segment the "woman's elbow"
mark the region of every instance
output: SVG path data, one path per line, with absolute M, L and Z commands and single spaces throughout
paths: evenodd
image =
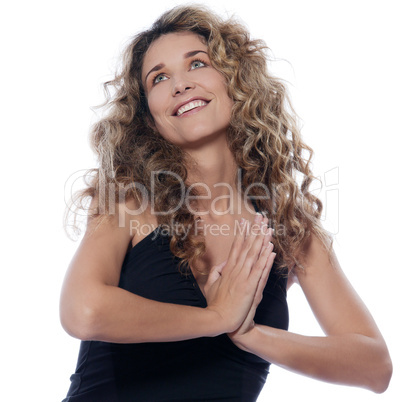
M 391 359 L 385 342 L 381 341 L 378 346 L 376 356 L 373 360 L 373 365 L 374 369 L 371 370 L 371 373 L 369 383 L 367 386 L 370 390 L 377 394 L 384 393 L 387 389 L 389 385 L 392 375 L 393 371 L 393 367 Z
M 60 321 L 63 328 L 70 336 L 84 341 L 93 340 L 95 337 L 95 324 L 98 320 L 98 315 L 97 310 L 92 303 L 88 302 L 76 303 L 67 299 L 60 301 Z
M 392 362 L 388 353 L 386 357 L 384 357 L 383 362 L 379 368 L 376 374 L 376 378 L 373 382 L 373 387 L 370 389 L 374 392 L 378 394 L 383 393 L 387 390 L 392 376 L 393 371 L 393 367 Z

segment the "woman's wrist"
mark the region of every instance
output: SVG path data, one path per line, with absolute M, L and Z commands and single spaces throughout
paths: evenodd
M 207 332 L 209 332 L 204 336 L 212 336 L 210 337 L 218 336 L 227 332 L 228 332 L 229 325 L 225 321 L 220 313 L 216 310 L 209 307 L 203 308 L 204 312 L 205 320 L 204 322 L 206 326 L 203 328 L 208 328 Z
M 240 334 L 232 334 L 231 339 L 236 346 L 245 351 L 251 353 L 253 353 L 252 348 L 255 343 L 258 336 L 258 330 L 256 329 L 256 325 L 254 324 L 247 332 Z

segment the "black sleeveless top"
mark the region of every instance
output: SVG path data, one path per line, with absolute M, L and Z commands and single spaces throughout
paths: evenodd
M 153 343 L 120 344 L 96 341 L 82 341 L 75 374 L 71 375 L 71 385 L 66 398 L 62 402 L 120 402 L 227 401 L 251 402 L 256 400 L 266 380 L 270 364 L 261 358 L 237 348 L 226 334 L 215 337 L 204 337 L 182 341 Z M 178 271 L 178 259 L 170 252 L 169 237 L 162 231 L 160 226 L 132 248 L 125 257 L 122 268 L 119 287 L 146 298 L 158 301 L 205 308 L 208 304 L 192 274 L 185 276 Z M 287 278 L 277 274 L 274 262 L 261 302 L 256 311 L 255 323 L 288 330 L 288 310 L 286 298 Z

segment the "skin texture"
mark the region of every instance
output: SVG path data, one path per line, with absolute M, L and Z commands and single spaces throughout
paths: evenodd
M 212 67 L 207 52 L 207 47 L 197 35 L 186 33 L 175 33 L 162 36 L 151 45 L 144 59 L 142 77 L 150 111 L 153 117 L 156 130 L 167 140 L 184 148 L 200 147 L 212 138 L 225 137 L 233 103 L 228 96 L 223 78 L 219 72 Z M 192 98 L 200 98 L 210 101 L 206 107 L 194 109 L 191 115 L 187 113 L 180 116 L 173 115 L 175 109 L 181 104 Z M 188 57 L 187 52 L 194 52 L 198 50 L 201 51 Z M 161 66 L 158 70 L 148 73 L 156 66 Z
M 257 214 L 254 228 L 247 237 L 245 232 L 238 231 L 230 249 L 228 261 L 220 275 L 214 277 L 206 294 L 209 307 L 203 308 L 162 303 L 146 299 L 117 287 L 119 280 L 121 267 L 126 251 L 126 246 L 131 240 L 129 226 L 119 227 L 118 221 L 102 224 L 93 234 L 88 233 L 98 223 L 94 220 L 88 222 L 88 229 L 69 267 L 63 286 L 61 298 L 61 321 L 66 331 L 79 339 L 124 343 L 183 340 L 203 336 L 214 336 L 236 330 L 245 319 L 254 301 L 256 293 L 262 274 L 273 265 L 274 254 L 271 248 L 262 247 L 268 244 L 269 232 L 261 228 L 267 221 Z M 216 268 L 212 266 L 211 273 L 216 272 Z
M 201 275 L 194 271 L 194 275 L 208 302 L 206 309 L 161 303 L 145 299 L 117 287 L 123 260 L 128 246 L 137 244 L 142 238 L 130 232 L 129 223 L 132 218 L 127 211 L 140 208 L 133 200 L 118 206 L 118 214 L 125 219 L 126 225 L 118 226 L 118 218 L 100 225 L 96 231 L 90 234 L 92 228 L 97 224 L 96 220 L 89 220 L 87 231 L 68 269 L 61 296 L 61 322 L 68 333 L 81 339 L 121 342 L 171 341 L 228 333 L 233 342 L 240 348 L 287 369 L 325 381 L 364 387 L 376 392 L 383 392 L 388 387 L 392 372 L 392 365 L 386 345 L 371 315 L 348 281 L 335 257 L 333 261 L 315 236 L 311 237 L 303 252 L 304 271 L 295 270 L 289 281 L 300 285 L 317 319 L 327 336 L 323 337 L 304 336 L 253 323 L 253 318 L 275 257 L 272 247 L 268 248 L 271 232 L 266 229 L 266 220 L 244 208 L 238 215 L 222 214 L 229 206 L 227 187 L 215 185 L 222 182 L 236 189 L 235 176 L 237 167 L 226 142 L 226 130 L 229 124 L 231 105 L 223 80 L 219 72 L 210 66 L 205 44 L 193 33 L 176 33 L 163 36 L 153 43 L 144 59 L 143 81 L 155 129 L 168 140 L 182 146 L 197 162 L 197 171 L 189 169 L 189 182 L 200 181 L 212 191 L 210 199 L 198 199 L 199 209 L 207 213 L 202 217 L 205 223 L 229 224 L 233 234 L 225 238 L 209 234 L 206 238 L 207 254 L 201 263 L 209 268 L 210 275 Z M 191 99 L 201 98 L 209 100 L 208 105 L 181 117 L 173 115 L 177 106 Z M 257 229 L 247 236 L 233 233 L 234 224 L 242 218 L 254 223 Z M 156 218 L 147 210 L 137 217 L 142 223 L 155 226 Z M 196 50 L 203 51 L 189 58 L 183 55 Z M 247 206 L 239 200 L 234 200 L 235 206 Z M 146 76 L 156 65 L 160 68 Z M 92 207 L 98 202 L 94 198 Z
M 301 287 L 317 319 L 327 336 L 323 337 L 304 336 L 259 325 L 253 327 L 232 339 L 239 347 L 285 368 L 322 380 L 342 384 L 362 386 L 378 393 L 384 392 L 389 384 L 392 372 L 392 366 L 386 345 L 371 315 L 345 276 L 335 257 L 335 264 L 331 263 L 327 254 L 317 238 L 313 237 L 306 247 L 306 271 L 297 271 L 294 279 Z

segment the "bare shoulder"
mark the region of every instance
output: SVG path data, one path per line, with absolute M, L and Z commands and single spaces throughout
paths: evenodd
M 329 241 L 325 240 L 325 242 L 318 237 L 315 233 L 311 233 L 305 242 L 297 257 L 303 265 L 304 269 L 297 268 L 292 270 L 297 279 L 301 275 L 312 274 L 317 271 L 321 271 L 324 269 L 335 269 L 340 268 L 338 261 L 337 261 L 335 253 L 332 247 L 330 247 Z
M 60 315 L 62 323 L 67 332 L 74 334 L 80 333 L 82 324 L 82 317 L 86 317 L 89 312 L 94 311 L 99 304 L 99 297 L 106 286 L 118 286 L 123 262 L 133 238 L 128 222 L 131 212 L 136 210 L 137 203 L 133 200 L 113 205 L 108 214 L 103 213 L 97 198 L 95 196 L 91 202 L 86 231 L 69 265 L 63 284 L 60 300 Z
M 131 199 L 121 203 L 114 205 L 108 214 L 104 214 L 90 215 L 87 221 L 87 226 L 86 231 L 76 252 L 69 267 L 69 276 L 75 278 L 74 283 L 77 280 L 84 280 L 88 277 L 109 285 L 117 285 L 120 275 L 121 267 L 125 256 L 132 243 L 134 237 L 134 233 L 130 225 L 130 221 L 132 217 L 132 213 L 139 210 L 137 201 Z M 98 199 L 94 197 L 90 206 L 91 211 L 100 211 Z
M 147 202 L 141 203 L 136 200 L 129 200 L 124 206 L 124 211 L 122 208 L 119 214 L 120 225 L 123 225 L 129 232 L 131 236 L 131 247 L 133 247 L 157 228 L 158 224 L 157 216 L 153 213 L 151 207 Z
M 305 241 L 296 258 L 303 266 L 303 268 L 294 265 L 289 268 L 288 277 L 288 289 L 294 284 L 301 285 L 300 280 L 302 280 L 308 276 L 311 277 L 315 271 L 319 271 L 333 266 L 334 255 L 328 251 L 329 243 L 324 244 L 313 232 Z
M 136 200 L 132 198 L 123 202 L 111 204 L 108 213 L 104 212 L 105 209 L 99 201 L 98 197 L 93 197 L 90 204 L 87 225 L 86 235 L 89 236 L 93 235 L 98 229 L 107 230 L 113 230 L 120 229 L 128 231 L 130 230 L 130 221 L 132 216 L 139 216 L 143 214 L 140 203 Z

